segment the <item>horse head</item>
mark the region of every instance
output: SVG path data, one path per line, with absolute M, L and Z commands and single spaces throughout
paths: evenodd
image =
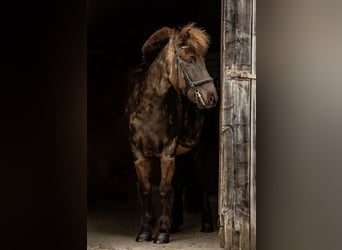
M 209 36 L 204 30 L 197 27 L 192 23 L 185 26 L 179 30 L 164 27 L 154 33 L 145 43 L 142 50 L 145 62 L 152 61 L 162 49 L 166 50 L 166 58 L 168 62 L 168 79 L 172 86 L 180 93 L 186 96 L 192 103 L 196 104 L 199 109 L 207 109 L 215 107 L 218 100 L 217 92 L 214 83 L 207 70 L 205 63 L 205 58 L 209 45 Z

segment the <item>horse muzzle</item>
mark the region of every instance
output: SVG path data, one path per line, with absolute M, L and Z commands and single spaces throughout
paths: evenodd
M 201 90 L 201 88 L 197 88 L 197 87 L 190 90 L 189 91 L 188 96 L 190 100 L 191 101 L 196 104 L 199 109 L 207 109 L 214 108 L 216 105 L 218 101 L 218 96 L 216 90 L 216 89 L 209 91 L 205 90 Z

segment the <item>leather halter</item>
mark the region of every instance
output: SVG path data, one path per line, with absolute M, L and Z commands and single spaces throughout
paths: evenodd
M 174 39 L 174 49 L 176 57 L 175 64 L 176 80 L 178 83 L 178 65 L 179 65 L 181 70 L 181 74 L 187 85 L 184 89 L 184 95 L 185 93 L 186 97 L 188 92 L 191 87 L 194 87 L 213 81 L 213 78 L 210 77 L 208 78 L 196 81 L 192 81 L 184 66 L 183 61 L 180 57 L 179 55 L 179 51 L 183 49 L 190 47 L 188 46 L 183 46 L 178 48 L 177 45 L 177 38 L 178 34 L 177 33 Z M 201 95 L 198 89 L 197 88 L 195 89 L 196 99 L 200 100 L 202 105 L 206 105 L 205 104 Z

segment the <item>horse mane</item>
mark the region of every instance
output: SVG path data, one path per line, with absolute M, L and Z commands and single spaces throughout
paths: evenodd
M 151 64 L 153 61 L 168 42 L 174 30 L 168 27 L 163 27 L 154 33 L 147 39 L 142 48 L 143 58 L 143 63 L 147 65 Z

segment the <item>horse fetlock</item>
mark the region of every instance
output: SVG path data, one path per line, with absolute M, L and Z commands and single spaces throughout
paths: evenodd
M 143 225 L 149 225 L 154 226 L 155 222 L 155 216 L 153 212 L 151 211 L 149 212 L 145 212 L 145 213 L 143 217 Z
M 159 219 L 159 229 L 161 229 L 169 231 L 169 230 L 171 227 L 171 220 L 170 216 L 165 215 L 161 215 Z

